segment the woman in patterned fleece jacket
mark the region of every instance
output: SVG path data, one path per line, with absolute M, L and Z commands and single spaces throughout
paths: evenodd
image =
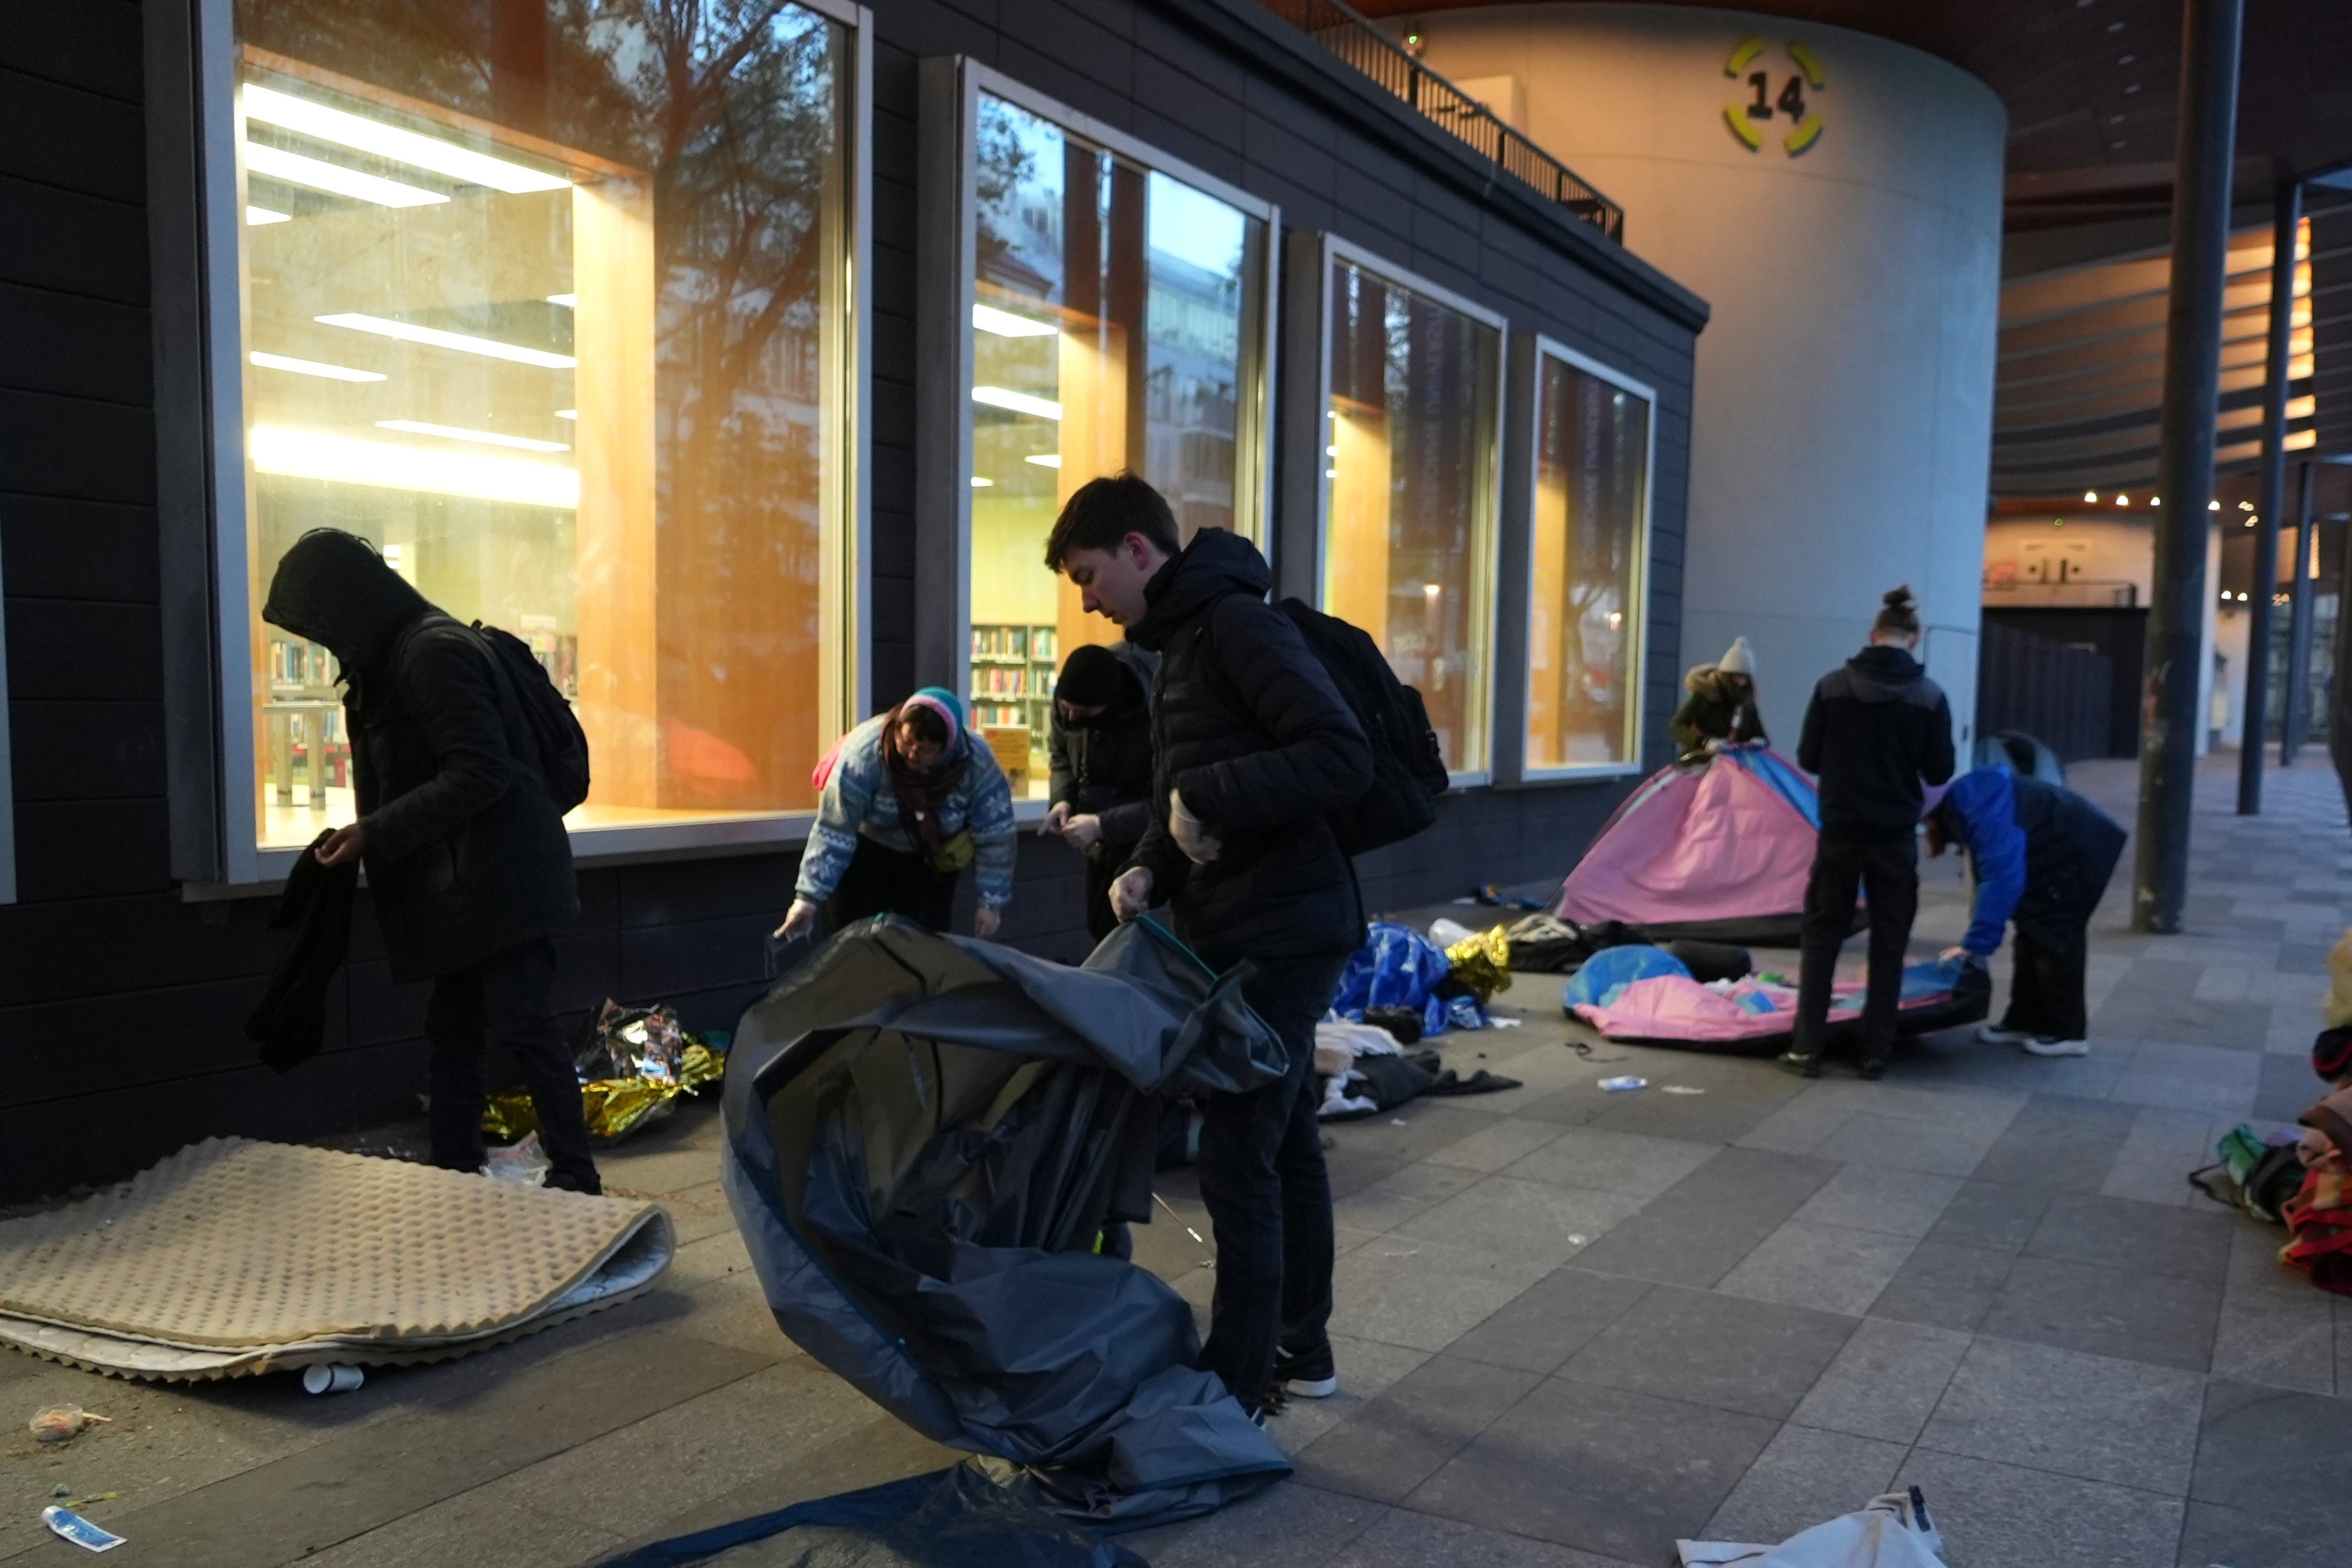
M 972 740 L 959 699 L 942 689 L 927 686 L 891 710 L 857 725 L 817 766 L 815 780 L 823 790 L 817 821 L 801 860 L 793 904 L 777 935 L 793 938 L 813 930 L 820 906 L 825 906 L 834 928 L 878 913 L 897 913 L 936 931 L 947 928 L 956 881 L 966 865 L 974 867 L 978 891 L 975 934 L 992 937 L 1013 887 L 1015 826 L 1008 782 L 989 747 Z

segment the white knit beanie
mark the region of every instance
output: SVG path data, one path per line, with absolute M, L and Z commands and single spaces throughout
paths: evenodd
M 1745 636 L 1736 637 L 1727 653 L 1717 662 L 1717 669 L 1725 674 L 1747 674 L 1752 678 L 1755 673 L 1753 657 Z

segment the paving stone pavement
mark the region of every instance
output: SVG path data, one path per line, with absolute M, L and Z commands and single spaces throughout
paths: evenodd
M 1906 1045 L 1885 1080 L 1797 1082 L 1760 1061 L 1607 1044 L 1559 1017 L 1557 977 L 1523 977 L 1500 1003 L 1523 1027 L 1443 1040 L 1454 1065 L 1495 1068 L 1525 1086 L 1330 1129 L 1340 1247 L 1335 1339 L 1344 1393 L 1292 1406 L 1271 1427 L 1298 1461 L 1298 1477 L 1215 1517 L 1129 1539 L 1159 1568 L 1267 1563 L 1291 1568 L 1659 1568 L 1678 1535 L 1775 1540 L 1899 1484 L 1924 1488 L 1958 1568 L 2341 1568 L 2352 1531 L 2352 1309 L 2273 1261 L 2281 1234 L 2202 1199 L 2183 1176 L 2237 1120 L 2289 1120 L 2317 1095 L 2306 1061 L 2330 946 L 2352 918 L 2352 842 L 2332 775 L 2318 764 L 2272 776 L 2264 817 L 2230 816 L 2233 755 L 2201 771 L 2188 929 L 2161 938 L 2126 931 L 2127 862 L 2094 929 L 2092 1055 L 2048 1062 L 1948 1034 Z M 19 1357 L 0 1358 L 0 1415 L 79 1402 L 116 1420 L 57 1454 L 0 1438 L 0 1563 L 78 1562 L 36 1520 L 54 1484 L 122 1495 L 89 1511 L 131 1542 L 113 1562 L 204 1565 L 579 1564 L 618 1548 L 950 1462 L 784 1340 L 767 1314 L 715 1181 L 716 1119 L 698 1107 L 608 1158 L 608 1180 L 670 1206 L 685 1245 L 662 1289 L 620 1309 L 452 1364 L 375 1375 L 356 1395 L 311 1400 L 286 1378 L 186 1389 L 113 1383 Z M 1139 1230 L 1139 1258 L 1205 1304 L 1208 1251 L 1165 1222 Z M 1929 866 L 1914 949 L 1932 953 L 1965 926 L 1965 889 L 1949 863 Z M 2085 764 L 2074 782 L 2129 823 L 2130 765 Z M 1188 1177 L 1171 1172 L 1162 1191 L 1192 1227 L 1209 1234 Z M 1625 1071 L 1651 1079 L 1648 1092 L 1605 1095 L 1595 1080 Z

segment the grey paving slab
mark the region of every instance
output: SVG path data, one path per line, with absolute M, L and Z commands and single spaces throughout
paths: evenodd
M 1820 1522 L 1856 1510 L 1886 1490 L 1907 1454 L 1907 1446 L 1792 1425 L 1782 1427 L 1704 1528 L 1706 1539 L 1764 1544 L 1778 1543 Z
M 2228 1127 L 2228 1120 L 2207 1112 L 2148 1106 L 2140 1111 L 2101 1190 L 2101 1195 L 2177 1208 L 2193 1207 L 2197 1190 L 2186 1178 L 2187 1173 L 2211 1162 L 2218 1135 Z
M 1969 1175 L 1983 1180 L 2049 1190 L 2095 1193 L 2102 1188 L 2137 1118 L 2135 1108 L 2105 1102 L 2043 1094 L 2033 1097 Z
M 2200 1373 L 2209 1369 L 2219 1312 L 2220 1283 L 2192 1281 L 2023 1255 L 2016 1259 L 1991 1307 L 1978 1325 L 1983 1333 Z
M 1644 1564 L 1669 1561 L 1674 1539 L 1696 1535 L 1778 1430 L 1772 1420 L 1554 1377 L 1539 1385 L 1406 1499 L 1411 1509 Z
M 1578 1255 L 1582 1267 L 1657 1282 L 1707 1287 L 1717 1283 L 1778 1227 L 1771 1216 L 1713 1209 L 1699 1204 L 1670 1209 L 1655 1199 L 1650 1208 L 1623 1222 Z
M 2346 1455 L 2352 1454 L 2352 1400 L 2216 1379 L 2208 1387 L 2189 1494 L 2200 1500 L 2303 1523 L 2307 1528 L 2331 1531 L 2341 1541 L 2347 1516 L 2345 1498 Z
M 1442 1350 L 1550 1271 L 1551 1265 L 1522 1256 L 1502 1255 L 1436 1242 L 1387 1236 L 1340 1257 L 1334 1270 L 1335 1308 L 1330 1327 L 1338 1333 L 1433 1352 Z
M 2061 1259 L 2119 1270 L 2211 1282 L 2220 1281 L 2226 1270 L 2234 1222 L 2227 1214 L 2187 1212 L 2110 1197 L 2059 1193 L 2028 1242 L 2024 1252 L 2032 1257 Z
M 1718 1153 L 1717 1145 L 1656 1137 L 1590 1126 L 1555 1129 L 1557 1135 L 1507 1167 L 1507 1176 L 1649 1198 L 1665 1191 Z
M 657 1495 L 642 1493 L 646 1505 L 641 1527 L 627 1544 L 636 1547 L 750 1518 L 807 1500 L 936 1470 L 959 1461 L 963 1457 L 921 1437 L 891 1416 L 880 1415 L 815 1449 L 797 1453 L 789 1464 L 768 1467 L 744 1483 L 677 1511 Z M 565 1500 L 554 1496 L 537 1502 L 541 1508 L 562 1508 Z
M 1910 1237 L 1790 1220 L 1774 1229 L 1715 1285 L 1716 1291 L 1728 1294 L 1859 1317 L 1872 1306 L 1916 1244 Z
M 2205 1381 L 2200 1375 L 1980 1336 L 1968 1350 L 1917 1441 L 1923 1448 L 2175 1495 L 2186 1494 L 2202 1411 Z
M 1852 1317 L 1662 1285 L 1646 1293 L 1561 1364 L 1558 1376 L 1780 1420 L 1788 1416 L 1842 1348 L 1855 1324 Z
M 1790 1417 L 1798 1424 L 1906 1446 L 1917 1438 L 1973 1338 L 1967 1333 L 1873 1317 L 1861 1322 Z
M 1334 1198 L 1334 1221 L 1361 1230 L 1383 1233 L 1475 1184 L 1480 1178 L 1478 1172 L 1462 1167 L 1423 1161 L 1404 1166 L 1342 1198 Z
M 2015 1253 L 2022 1250 L 2043 1218 L 2054 1195 L 2046 1188 L 1972 1179 L 1961 1183 L 1925 1238 L 1930 1242 Z
M 1450 1354 L 1538 1374 L 1549 1375 L 1610 1323 L 1633 1307 L 1652 1287 L 1642 1280 L 1598 1273 L 1572 1266 L 1557 1269 L 1448 1345 Z
M 1491 1125 L 1449 1145 L 1431 1156 L 1432 1162 L 1487 1173 L 1498 1172 L 1561 1136 L 1561 1125 L 1517 1116 L 1504 1116 Z
M 2267 1055 L 2261 1061 L 2250 1114 L 2258 1121 L 2292 1123 L 2327 1092 L 2326 1085 L 2310 1070 L 2309 1038 L 2317 1031 L 2315 1017 L 2297 1020 L 2301 1044 L 2294 1054 Z
M 1386 1155 L 1408 1161 L 1424 1159 L 1489 1127 L 1501 1113 L 1473 1109 L 1483 1096 L 1463 1099 L 1415 1100 L 1383 1114 L 1356 1122 L 1337 1124 L 1348 1133 L 1343 1145 L 1358 1155 Z
M 1926 1237 L 1964 1183 L 1957 1177 L 1902 1169 L 1849 1166 L 1840 1171 L 1796 1211 L 1795 1220 L 1911 1238 Z
M 2303 1521 L 2269 1512 L 2228 1508 L 2190 1499 L 2176 1564 L 2182 1568 L 2341 1568 L 2346 1550 L 2340 1531 L 2312 1528 Z
M 2182 1500 L 2143 1490 L 1922 1448 L 1915 1448 L 1895 1478 L 1896 1487 L 1920 1486 L 1946 1543 L 1948 1568 L 2150 1568 L 2173 1562 L 2181 1530 Z
M 1566 1186 L 1503 1175 L 1489 1176 L 1395 1226 L 1391 1235 L 1454 1243 L 1550 1264 L 1563 1262 L 1604 1233 L 1639 1211 L 1642 1200 L 1625 1195 Z
M 1661 1196 L 1652 1211 L 1681 1214 L 1705 1209 L 1738 1213 L 1777 1222 L 1785 1219 L 1839 1172 L 1833 1161 L 1769 1151 L 1733 1147 L 1722 1149 Z
M 2267 1032 L 2267 1019 L 2249 1020 L 2250 1036 L 2234 1037 L 2235 1044 L 2162 1039 L 2144 1040 L 2109 1093 L 2111 1100 L 2136 1104 L 2175 1107 L 2234 1117 L 2251 1115 L 2264 1059 L 2262 1047 Z
M 2295 1388 L 2320 1395 L 2336 1394 L 2336 1298 L 2314 1288 L 2308 1277 L 2275 1258 L 2283 1231 L 2246 1219 L 2236 1222 L 2211 1366 L 2214 1375 L 2242 1383 Z
M 1936 1241 L 1932 1237 L 1915 1248 L 1868 1310 L 1869 1315 L 1958 1330 L 1974 1330 L 1988 1316 L 2015 1262 L 2010 1253 Z
M 1634 1568 L 1625 1562 L 1527 1537 L 1402 1509 L 1388 1510 L 1330 1561 L 1330 1568 L 1427 1568 L 1435 1563 L 1450 1568 Z
M 1775 1108 L 1770 1102 L 1712 1092 L 1696 1096 L 1666 1095 L 1658 1087 L 1659 1083 L 1687 1079 L 1688 1073 L 1654 1081 L 1652 1089 L 1616 1096 L 1588 1120 L 1591 1126 L 1659 1137 L 1727 1145 L 1746 1135 L 1768 1118 Z
M 1266 1428 L 1286 1452 L 1295 1454 L 1337 1426 L 1428 1360 L 1431 1353 L 1339 1334 L 1330 1336 L 1340 1388 L 1333 1396 L 1318 1399 L 1294 1397 L 1288 1401 Z
M 1273 1562 L 1315 1568 L 1336 1561 L 1352 1542 L 1388 1511 L 1380 1503 L 1309 1486 L 1294 1484 L 1272 1486 L 1204 1519 L 1123 1536 L 1122 1542 L 1158 1568 L 1245 1568 Z
M 1297 1452 L 1298 1477 L 1307 1485 L 1383 1502 L 1398 1502 L 1536 1387 L 1539 1375 L 1441 1354 L 1433 1356 Z
M 1864 1166 L 1939 1174 L 1957 1178 L 1971 1174 L 2002 1134 L 2002 1128 L 1954 1124 L 1924 1123 L 1864 1112 L 1852 1116 L 1842 1128 L 1816 1150 L 1817 1154 Z
M 623 1545 L 625 1539 L 568 1517 L 559 1506 L 543 1512 L 486 1487 L 467 1492 L 405 1515 L 300 1559 L 318 1568 L 414 1568 L 416 1564 L 478 1562 L 493 1552 L 500 1563 L 520 1568 L 567 1568 L 610 1553 Z M 170 1548 L 151 1539 L 131 1541 L 134 1547 Z

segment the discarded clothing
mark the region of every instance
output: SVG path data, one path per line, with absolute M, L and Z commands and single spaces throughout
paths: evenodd
M 359 867 L 356 860 L 331 868 L 320 864 L 314 852 L 332 833 L 323 831 L 298 858 L 268 925 L 272 930 L 292 929 L 296 936 L 279 958 L 269 983 L 244 1027 L 248 1039 L 261 1046 L 260 1060 L 276 1072 L 286 1073 L 319 1051 L 323 1040 L 326 992 L 347 956 Z
M 1649 942 L 1645 933 L 1621 921 L 1603 921 L 1585 926 L 1541 913 L 1524 917 L 1508 927 L 1507 937 L 1510 967 L 1517 972 L 1572 972 L 1596 953 L 1611 947 Z
M 597 1568 L 1147 1568 L 1142 1557 L 1040 1508 L 983 1475 L 976 1464 L 969 1461 L 948 1469 L 808 1501 L 603 1559 Z
M 1344 1073 L 1359 1057 L 1366 1055 L 1398 1055 L 1402 1048 L 1394 1036 L 1379 1027 L 1328 1018 L 1316 1025 L 1314 1069 L 1318 1075 L 1328 1077 Z
M 1213 1375 L 1192 1370 L 1200 1348 L 1190 1305 L 1150 1272 L 1093 1249 L 1109 1225 L 1149 1221 L 1162 1095 L 1184 1089 L 1235 1092 L 1280 1077 L 1287 1068 L 1282 1041 L 1243 1001 L 1237 977 L 1217 976 L 1149 918 L 1123 924 L 1076 969 L 880 916 L 840 931 L 746 1012 L 734 1038 L 725 1095 L 722 1181 L 772 1311 L 800 1347 L 927 1437 L 1023 1468 L 1017 1490 L 1056 1512 L 1127 1529 L 1205 1512 L 1289 1472 L 1289 1463 Z
M 1676 1545 L 1682 1568 L 1944 1568 L 1943 1542 L 1927 1512 L 1919 1487 L 1880 1496 L 1863 1510 L 1812 1527 L 1776 1546 L 1677 1540 Z
M 1794 1033 L 1797 988 L 1757 977 L 1709 988 L 1679 972 L 1668 972 L 1614 987 L 1591 1002 L 1565 1001 L 1566 1011 L 1598 1029 L 1610 1040 L 1756 1050 L 1785 1040 Z M 1897 1028 L 1904 1034 L 1926 1033 L 1982 1019 L 1990 1004 L 1990 982 L 1983 968 L 1957 959 L 1911 963 L 1906 967 Z M 1839 1038 L 1858 1027 L 1864 992 L 1861 982 L 1844 982 L 1834 988 L 1829 1016 L 1831 1038 Z
M 2300 1191 L 2282 1207 L 2292 1235 L 2279 1260 L 2306 1272 L 2320 1288 L 2340 1295 L 2352 1296 L 2352 1178 L 2340 1171 L 2308 1170 Z

